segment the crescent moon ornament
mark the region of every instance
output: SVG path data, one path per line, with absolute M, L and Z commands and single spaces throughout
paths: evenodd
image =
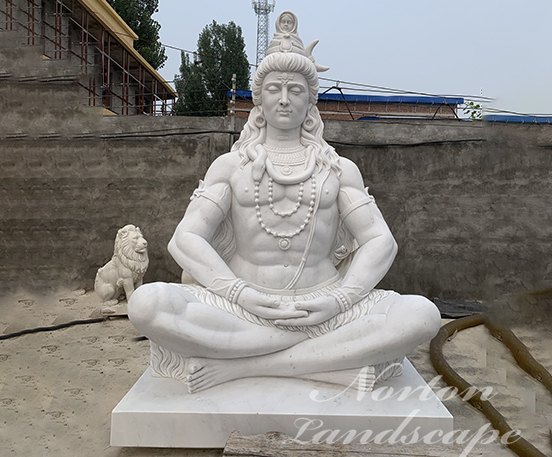
M 314 40 L 310 44 L 309 43 L 305 49 L 305 52 L 308 58 L 312 57 L 312 53 L 314 48 L 319 42 L 319 40 Z
M 319 40 L 315 40 L 309 44 L 305 49 L 306 56 L 312 61 L 316 68 L 318 72 L 323 72 L 327 71 L 331 68 L 330 67 L 324 66 L 321 65 L 316 63 L 312 53 L 315 47 L 319 42 Z

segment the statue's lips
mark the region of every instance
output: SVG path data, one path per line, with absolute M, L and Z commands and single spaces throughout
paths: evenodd
M 287 116 L 293 111 L 289 110 L 279 110 L 277 111 L 280 115 Z

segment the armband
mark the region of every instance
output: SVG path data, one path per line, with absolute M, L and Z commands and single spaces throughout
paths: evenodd
M 352 212 L 356 209 L 362 206 L 367 205 L 371 203 L 375 203 L 375 198 L 368 193 L 368 186 L 364 191 L 366 195 L 358 200 L 352 203 L 340 213 L 342 220 L 343 220 Z
M 350 205 L 342 211 L 340 215 L 343 221 L 351 212 L 360 207 L 374 202 L 374 201 L 373 197 L 364 197 Z
M 218 206 L 221 211 L 225 214 L 230 210 L 224 202 L 223 203 L 223 198 L 226 194 L 226 188 L 223 197 L 218 197 L 209 191 L 205 188 L 205 184 L 203 180 L 200 180 L 199 183 L 198 188 L 194 190 L 190 199 L 191 200 L 201 197 L 205 198 L 213 203 Z

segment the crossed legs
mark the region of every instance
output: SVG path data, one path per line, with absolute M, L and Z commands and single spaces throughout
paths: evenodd
M 423 297 L 392 295 L 376 303 L 369 314 L 320 337 L 309 339 L 303 332 L 292 332 L 252 324 L 216 308 L 198 302 L 196 297 L 174 284 L 155 283 L 145 285 L 136 290 L 129 303 L 129 317 L 136 328 L 156 343 L 187 358 L 188 383 L 190 391 L 195 392 L 238 378 L 260 376 L 306 377 L 311 374 L 358 368 L 376 364 L 402 357 L 418 345 L 432 338 L 438 331 L 440 324 L 440 315 L 434 304 Z

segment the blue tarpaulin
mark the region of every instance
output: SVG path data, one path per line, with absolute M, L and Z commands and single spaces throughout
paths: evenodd
M 509 115 L 485 115 L 483 120 L 490 122 L 515 123 L 551 123 L 552 119 L 551 117 L 535 116 Z
M 352 94 L 344 94 L 346 102 L 363 102 L 386 103 L 397 103 L 420 104 L 435 104 L 439 105 L 446 103 L 453 105 L 464 104 L 464 99 L 456 97 L 441 97 L 419 96 L 412 96 L 398 95 L 390 96 L 374 95 Z M 331 94 L 327 93 L 319 96 L 319 100 L 343 101 L 343 96 L 340 94 Z M 235 95 L 239 98 L 252 98 L 251 91 L 237 90 Z M 228 96 L 231 97 L 231 91 L 228 91 Z

